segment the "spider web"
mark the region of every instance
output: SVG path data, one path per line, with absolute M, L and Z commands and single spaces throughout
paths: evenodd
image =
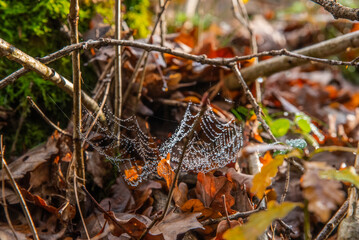
M 242 128 L 230 122 L 223 122 L 217 118 L 212 109 L 208 108 L 203 115 L 195 130 L 194 122 L 200 113 L 193 108 L 193 104 L 189 104 L 186 110 L 182 120 L 172 136 L 158 146 L 157 144 L 158 140 L 143 131 L 140 126 L 135 116 L 125 119 L 119 119 L 113 115 L 110 111 L 104 110 L 108 123 L 109 127 L 104 127 L 100 124 L 96 122 L 96 128 L 85 141 L 93 148 L 113 163 L 119 170 L 128 184 L 132 186 L 136 186 L 151 175 L 156 173 L 159 161 L 169 153 L 171 165 L 174 167 L 179 163 L 184 145 L 184 141 L 193 130 L 193 137 L 189 140 L 187 150 L 184 156 L 181 171 L 206 172 L 219 168 L 236 161 L 236 156 L 243 144 L 242 133 Z M 94 120 L 95 116 L 86 110 L 83 126 L 87 126 Z M 116 125 L 122 131 L 119 137 L 109 128 Z

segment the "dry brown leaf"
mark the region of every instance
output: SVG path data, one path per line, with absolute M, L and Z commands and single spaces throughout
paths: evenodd
M 181 182 L 178 186 L 175 187 L 173 195 L 173 199 L 176 205 L 180 207 L 187 201 L 188 189 L 187 184 L 183 182 Z
M 196 192 L 197 196 L 203 203 L 205 207 L 209 207 L 215 209 L 219 211 L 223 214 L 225 213 L 222 195 L 225 195 L 226 199 L 226 206 L 228 211 L 231 211 L 230 207 L 234 205 L 235 201 L 233 197 L 230 193 L 232 189 L 233 183 L 227 180 L 227 178 L 223 176 L 216 177 L 211 173 L 198 173 L 198 179 L 196 187 Z
M 55 133 L 48 139 L 47 143 L 30 150 L 22 156 L 9 164 L 10 171 L 15 179 L 19 179 L 23 177 L 26 173 L 31 172 L 41 165 L 49 160 L 51 156 L 57 154 L 59 150 L 56 145 L 59 138 L 58 134 Z M 5 175 L 5 180 L 9 180 L 6 174 Z M 2 170 L 0 176 L 2 176 Z
M 334 169 L 323 162 L 305 162 L 305 172 L 301 179 L 301 185 L 303 189 L 303 195 L 309 201 L 308 207 L 309 211 L 313 212 L 317 216 L 319 217 L 322 222 L 326 222 L 329 218 L 332 210 L 337 209 L 337 205 L 341 204 L 344 200 L 344 193 L 341 189 L 341 183 L 337 181 L 333 180 L 324 179 L 319 177 L 319 171 L 328 170 Z
M 145 230 L 152 221 L 148 218 L 142 215 L 134 214 L 120 213 L 115 216 L 114 212 L 110 211 L 107 213 L 114 217 L 114 218 L 117 223 L 114 222 L 110 217 L 105 214 L 104 213 L 104 218 L 108 221 L 110 228 L 111 233 L 116 237 L 120 237 L 121 235 L 126 233 L 129 234 L 136 239 L 140 237 Z M 148 233 L 145 239 L 158 240 L 159 240 L 163 239 L 160 232 L 159 234 L 158 234 Z M 121 227 L 117 226 L 120 225 Z
M 239 220 L 231 220 L 228 222 L 227 220 L 223 220 L 218 224 L 217 229 L 215 240 L 223 240 L 223 235 L 227 230 L 236 226 L 240 224 Z
M 177 239 L 178 235 L 186 232 L 193 229 L 199 229 L 197 228 L 203 229 L 203 226 L 198 222 L 197 217 L 202 214 L 198 213 L 178 213 L 170 212 L 165 218 L 150 230 L 150 234 L 156 235 L 163 234 L 165 240 L 170 240 Z

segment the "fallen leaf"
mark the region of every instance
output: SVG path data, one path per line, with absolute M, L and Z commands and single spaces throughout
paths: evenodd
M 288 202 L 284 202 L 279 205 L 274 201 L 270 201 L 272 202 L 268 202 L 268 206 L 267 210 L 255 213 L 250 216 L 248 222 L 242 226 L 238 226 L 227 231 L 223 235 L 224 239 L 233 240 L 256 240 L 267 228 L 275 219 L 284 217 L 292 210 L 296 207 L 301 206 L 301 203 Z
M 275 177 L 278 171 L 278 167 L 282 165 L 285 158 L 281 155 L 279 155 L 272 161 L 266 165 L 262 167 L 261 172 L 258 173 L 254 176 L 253 181 L 253 185 L 251 188 L 251 192 L 255 194 L 261 199 L 263 196 L 267 187 L 271 185 L 271 178 Z
M 224 208 L 223 200 L 222 195 L 225 195 L 226 201 L 226 206 L 228 211 L 231 212 L 231 206 L 233 206 L 235 202 L 234 198 L 230 193 L 233 187 L 233 183 L 227 180 L 227 178 L 223 176 L 216 177 L 211 173 L 198 173 L 196 189 L 196 193 L 198 197 L 203 203 L 205 207 L 209 207 L 215 209 L 219 211 L 223 214 L 226 214 Z
M 215 240 L 223 240 L 223 235 L 227 230 L 232 228 L 240 224 L 241 223 L 237 220 L 231 220 L 228 222 L 227 220 L 223 220 L 218 224 L 216 234 Z
M 188 189 L 187 184 L 183 182 L 182 181 L 179 185 L 174 188 L 173 199 L 176 205 L 180 207 L 187 201 Z
M 201 214 L 199 213 L 177 213 L 171 212 L 167 215 L 166 215 L 164 219 L 156 225 L 150 230 L 150 233 L 154 235 L 158 235 L 163 234 L 165 240 L 170 240 L 177 239 L 178 235 L 186 232 L 193 229 L 199 229 L 197 228 L 203 229 L 203 226 L 198 222 L 197 217 Z
M 110 230 L 113 235 L 120 238 L 121 235 L 126 233 L 135 238 L 139 238 L 149 225 L 152 221 L 148 218 L 142 215 L 135 214 L 121 213 L 115 215 L 113 211 L 108 211 L 108 214 L 112 216 L 114 219 L 113 221 L 108 215 L 104 214 L 104 217 L 108 222 L 110 226 Z M 148 233 L 145 239 L 158 240 L 163 239 L 160 232 L 159 234 L 153 233 Z
M 168 189 L 171 187 L 175 176 L 175 174 L 171 167 L 169 163 L 170 159 L 170 153 L 168 153 L 166 158 L 162 159 L 161 160 L 158 164 L 157 168 L 157 172 L 159 176 L 164 178 L 166 182 Z
M 58 209 L 55 207 L 47 204 L 47 202 L 42 198 L 40 196 L 31 194 L 30 192 L 25 189 L 20 187 L 21 194 L 23 195 L 25 199 L 31 202 L 35 205 L 41 207 L 47 211 L 56 215 L 59 215 Z
M 355 185 L 358 189 L 359 187 L 359 176 L 356 174 L 355 169 L 355 168 L 351 166 L 349 167 L 339 171 L 335 170 L 335 169 L 319 172 L 319 176 L 322 178 L 328 179 L 332 179 L 341 181 L 348 182 Z
M 48 139 L 47 143 L 30 150 L 22 156 L 9 164 L 9 169 L 15 179 L 19 179 L 23 177 L 26 173 L 31 172 L 41 165 L 49 160 L 51 156 L 57 154 L 59 150 L 56 145 L 59 138 L 58 134 L 54 134 Z M 9 180 L 6 174 L 5 175 L 5 180 Z M 1 170 L 0 177 L 1 175 L 3 170 Z
M 337 205 L 341 204 L 344 200 L 344 193 L 341 189 L 341 184 L 334 180 L 323 179 L 318 174 L 323 171 L 334 170 L 323 162 L 305 162 L 305 172 L 301 179 L 301 186 L 303 189 L 303 193 L 304 197 L 308 200 L 308 210 L 318 216 L 322 222 L 326 222 L 329 219 L 331 211 L 336 209 Z

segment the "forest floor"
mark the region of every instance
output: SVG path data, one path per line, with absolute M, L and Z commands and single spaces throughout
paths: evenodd
M 350 200 L 355 194 L 351 184 L 359 187 L 359 177 L 353 169 L 358 168 L 356 156 L 359 137 L 359 75 L 357 66 L 342 64 L 358 57 L 359 50 L 350 48 L 329 58 L 342 63 L 321 63 L 314 60 L 265 77 L 259 76 L 251 81 L 245 78 L 249 91 L 245 93 L 238 83 L 240 79 L 236 73 L 236 66 L 241 71 L 266 60 L 279 58 L 270 53 L 257 58 L 235 61 L 236 65 L 224 64 L 203 64 L 203 60 L 228 59 L 253 53 L 253 42 L 247 26 L 234 17 L 219 16 L 209 21 L 186 21 L 172 33 L 164 36 L 163 51 L 145 52 L 144 47 L 122 46 L 122 73 L 124 100 L 121 120 L 114 116 L 114 45 L 97 48 L 90 45 L 83 53 L 99 79 L 94 89 L 90 89 L 83 79 L 83 89 L 100 105 L 104 104 L 105 121 L 97 121 L 97 114 L 83 107 L 82 120 L 82 135 L 86 174 L 86 184 L 81 186 L 82 179 L 69 175 L 73 149 L 72 133 L 73 125 L 70 115 L 68 127 L 61 132 L 57 130 L 42 144 L 17 157 L 12 156 L 7 159 L 9 170 L 19 189 L 21 196 L 14 190 L 11 180 L 3 169 L 0 175 L 2 180 L 0 219 L 0 239 L 30 239 L 34 239 L 28 220 L 23 214 L 21 201 L 25 200 L 40 239 L 87 239 L 84 224 L 91 239 L 253 239 L 260 236 L 267 239 L 327 239 L 330 233 L 320 232 L 332 230 L 327 223 L 333 215 L 341 217 L 335 225 L 344 217 Z M 359 30 L 359 23 L 342 20 L 334 20 L 330 14 L 315 4 L 293 5 L 278 9 L 269 1 L 250 1 L 247 5 L 250 25 L 256 40 L 257 52 L 285 49 L 293 51 L 347 34 L 353 34 Z M 83 34 L 88 39 L 97 31 L 112 26 L 105 26 L 99 18 L 94 18 L 94 28 Z M 144 43 L 160 46 L 162 37 L 157 33 L 146 40 L 132 40 L 140 45 Z M 144 53 L 146 63 L 136 70 L 136 66 Z M 202 59 L 188 59 L 187 55 L 208 56 Z M 168 49 L 187 54 L 183 56 L 170 54 Z M 131 39 L 131 31 L 126 31 L 122 37 Z M 338 234 L 336 229 L 329 238 L 336 239 Z M 253 101 L 258 105 L 261 114 L 256 111 Z M 82 221 L 77 202 L 81 205 Z M 100 37 L 112 37 L 110 32 Z M 168 12 L 174 11 L 170 5 Z

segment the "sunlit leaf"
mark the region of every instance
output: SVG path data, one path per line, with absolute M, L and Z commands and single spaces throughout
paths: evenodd
M 170 158 L 170 154 L 168 153 L 166 158 L 162 159 L 158 164 L 157 168 L 157 172 L 159 176 L 164 178 L 166 182 L 168 188 L 170 188 L 174 179 L 175 175 L 175 174 L 171 167 L 169 163 Z
M 349 167 L 339 171 L 334 169 L 320 172 L 319 175 L 321 178 L 332 179 L 338 180 L 341 181 L 349 182 L 353 184 L 358 188 L 359 188 L 359 177 L 355 172 L 355 171 L 354 167 L 351 166 Z
M 290 127 L 291 123 L 291 121 L 287 119 L 283 118 L 279 118 L 281 119 L 274 120 L 274 121 L 270 123 L 270 128 L 275 137 L 280 137 L 285 135 L 288 131 Z
M 142 167 L 140 166 L 133 166 L 129 169 L 125 169 L 124 171 L 125 177 L 128 181 L 133 182 L 137 181 L 139 178 L 139 173 L 140 175 L 142 171 Z
M 278 171 L 278 167 L 282 165 L 285 158 L 295 157 L 299 156 L 299 154 L 298 150 L 294 150 L 286 155 L 277 155 L 271 162 L 266 165 L 262 167 L 261 172 L 258 173 L 254 176 L 253 181 L 253 185 L 251 188 L 251 192 L 255 194 L 260 198 L 262 198 L 264 194 L 267 187 L 271 185 L 271 178 L 275 177 Z
M 245 225 L 235 227 L 227 231 L 223 234 L 224 239 L 233 240 L 256 240 L 267 228 L 275 219 L 284 217 L 292 210 L 296 207 L 301 206 L 301 203 L 285 202 L 279 205 L 274 201 L 268 202 L 268 210 L 252 214 L 249 218 L 249 220 Z
M 295 120 L 294 120 L 295 122 L 301 130 L 305 133 L 309 133 L 311 132 L 311 128 L 310 125 L 311 121 L 309 117 L 306 115 L 302 113 L 296 113 Z
M 264 194 L 267 187 L 271 185 L 271 178 L 275 177 L 278 171 L 278 167 L 282 165 L 284 160 L 284 156 L 280 155 L 266 165 L 262 167 L 261 172 L 257 173 L 254 177 L 253 180 L 253 184 L 251 188 L 251 192 L 255 194 L 260 198 L 262 198 Z

